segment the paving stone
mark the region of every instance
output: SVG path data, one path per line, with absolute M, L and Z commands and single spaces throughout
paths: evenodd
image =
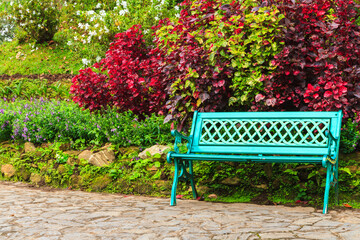
M 292 239 L 296 237 L 293 233 L 289 232 L 286 233 L 282 232 L 278 232 L 274 233 L 261 233 L 259 234 L 262 240 L 265 239 L 273 239 L 271 240 L 278 239 Z

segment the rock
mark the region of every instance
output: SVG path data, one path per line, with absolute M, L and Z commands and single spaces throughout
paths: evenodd
M 82 151 L 69 150 L 67 151 L 62 152 L 70 156 L 78 156 L 81 152 Z
M 78 156 L 78 160 L 79 159 L 89 160 L 91 155 L 92 155 L 92 152 L 88 150 L 84 150 L 86 151 L 82 151 Z
M 267 189 L 267 185 L 265 184 L 261 184 L 259 185 L 255 185 L 256 188 L 263 189 Z
M 113 150 L 109 150 L 109 149 L 107 150 L 103 150 L 99 152 L 92 154 L 89 159 L 89 163 L 100 167 L 109 165 L 111 163 L 115 160 L 115 155 Z
M 207 196 L 209 197 L 208 198 L 216 199 L 217 197 L 217 195 L 215 194 L 211 194 Z
M 44 149 L 48 148 L 52 145 L 49 143 L 42 143 L 40 147 Z
M 147 171 L 156 171 L 159 169 L 154 165 L 151 167 L 147 168 Z
M 73 188 L 79 188 L 82 184 L 83 181 L 81 176 L 77 175 L 73 175 L 70 177 L 70 181 Z
M 10 164 L 6 164 L 1 166 L 1 171 L 4 175 L 4 176 L 9 178 L 13 176 L 14 176 L 14 175 L 16 171 L 16 170 L 13 165 Z
M 197 187 L 196 188 L 196 189 L 198 193 L 198 194 L 202 195 L 208 192 L 210 188 L 206 186 L 199 186 Z
M 36 148 L 34 144 L 30 142 L 26 142 L 24 146 L 24 150 L 26 154 L 28 152 L 32 152 L 36 151 Z
M 80 162 L 80 160 L 72 157 L 69 157 L 67 161 L 67 164 L 72 165 L 79 164 Z
M 62 164 L 61 164 L 57 167 L 57 171 L 61 174 L 62 174 L 66 172 L 66 169 L 64 165 Z
M 16 175 L 21 179 L 25 181 L 28 181 L 31 175 L 31 172 L 27 170 L 23 167 L 21 169 L 16 172 Z
M 92 183 L 91 184 L 91 188 L 96 191 L 98 191 L 102 190 L 107 187 L 107 185 L 111 183 L 112 181 L 112 180 L 109 176 L 105 175 L 106 176 L 100 176 L 94 179 Z
M 66 151 L 71 149 L 71 144 L 69 143 L 64 143 L 60 145 L 59 149 L 63 151 Z
M 107 143 L 102 147 L 99 149 L 104 150 L 110 149 L 109 148 L 113 145 L 111 143 Z
M 147 154 L 148 151 L 151 157 L 152 157 L 157 153 L 161 155 L 162 158 L 165 154 L 164 151 L 168 149 L 170 149 L 171 148 L 165 145 L 155 145 L 151 147 L 146 149 L 140 153 L 139 154 L 138 156 L 142 159 L 145 159 L 150 157 Z
M 233 178 L 227 178 L 221 181 L 222 184 L 231 185 L 237 185 L 239 184 L 241 180 L 239 178 L 235 177 Z
M 30 177 L 30 181 L 35 184 L 38 185 L 44 180 L 42 178 L 41 175 L 34 173 L 32 173 Z

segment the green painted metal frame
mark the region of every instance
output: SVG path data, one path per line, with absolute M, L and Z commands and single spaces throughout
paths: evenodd
M 174 129 L 171 133 L 175 138 L 174 151 L 168 153 L 167 160 L 170 164 L 174 160 L 175 168 L 174 179 L 171 196 L 171 206 L 176 205 L 176 189 L 179 181 L 190 181 L 193 192 L 193 197 L 197 198 L 197 194 L 194 182 L 192 162 L 196 160 L 219 161 L 248 162 L 293 163 L 307 163 L 320 164 L 327 169 L 327 173 L 324 199 L 323 214 L 327 213 L 330 185 L 334 185 L 336 202 L 338 203 L 338 160 L 342 112 L 254 112 L 194 113 L 191 131 L 189 136 L 184 136 Z M 180 153 L 178 146 L 183 140 L 187 141 L 188 153 Z

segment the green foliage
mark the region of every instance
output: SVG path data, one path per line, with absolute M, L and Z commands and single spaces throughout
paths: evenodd
M 222 21 L 228 13 L 225 10 L 216 12 L 215 18 L 210 27 L 206 27 L 205 34 L 206 39 L 205 44 L 206 48 L 210 50 L 210 60 L 213 65 L 217 64 L 214 57 L 219 52 L 229 63 L 234 69 L 232 83 L 230 87 L 233 89 L 233 94 L 229 101 L 229 105 L 238 105 L 249 104 L 262 87 L 260 79 L 263 74 L 267 74 L 275 68 L 270 62 L 273 58 L 282 48 L 281 43 L 275 42 L 274 37 L 280 34 L 281 29 L 279 23 L 284 17 L 274 6 L 268 7 L 261 7 L 254 11 L 253 9 L 257 6 L 256 2 L 252 0 L 243 2 L 241 14 L 230 17 L 228 22 Z
M 70 142 L 74 145 L 92 144 L 99 145 L 108 142 L 123 146 L 128 146 L 132 145 L 145 146 L 153 145 L 157 143 L 168 143 L 172 138 L 170 134 L 170 124 L 163 124 L 163 117 L 158 117 L 154 115 L 147 117 L 141 122 L 137 116 L 130 112 L 119 114 L 115 108 L 107 110 L 101 113 L 92 114 L 87 110 L 81 110 L 76 104 L 66 101 L 50 101 L 41 99 L 30 101 L 18 100 L 11 102 L 0 100 L 0 122 L 4 127 L 0 129 L 0 136 L 5 140 L 16 139 L 14 140 L 28 141 L 39 143 L 57 140 L 57 141 Z M 8 132 L 11 127 L 12 133 Z
M 63 45 L 55 43 L 51 44 L 36 44 L 31 43 L 19 45 L 18 41 L 14 41 L 10 42 L 2 42 L 0 50 L 0 74 L 6 74 L 10 75 L 19 74 L 23 75 L 46 74 L 72 74 L 81 69 L 83 65 L 81 60 L 85 50 L 77 52 L 69 49 L 67 45 Z
M 57 6 L 57 0 L 15 0 L 9 4 L 12 6 L 9 8 L 10 12 L 9 18 L 15 21 L 18 28 L 22 29 L 28 34 L 30 38 L 34 40 L 38 43 L 46 42 L 51 40 L 58 29 L 60 12 Z
M 30 79 L 22 78 L 24 79 L 8 80 L 0 81 L 0 97 L 8 99 L 16 98 L 27 99 L 29 100 L 33 98 L 39 98 L 41 97 L 45 98 L 68 99 L 70 98 L 69 89 L 70 82 L 65 80 L 61 81 L 53 82 L 48 82 L 45 78 L 44 80 L 36 79 Z
M 159 0 L 133 0 L 113 1 L 104 0 L 100 1 L 70 1 L 74 3 L 63 4 L 62 11 L 67 19 L 71 19 L 71 22 L 68 22 L 70 28 L 76 31 L 73 39 L 69 39 L 69 45 L 73 42 L 80 42 L 84 44 L 88 44 L 94 42 L 98 42 L 103 45 L 107 45 L 114 40 L 115 33 L 123 32 L 133 26 L 138 24 L 143 26 L 146 41 L 147 40 L 149 44 L 152 40 L 151 36 L 152 32 L 151 27 L 157 24 L 159 19 L 173 17 L 174 15 L 179 13 L 179 8 L 175 6 L 176 2 L 172 0 L 167 0 L 163 1 Z
M 360 136 L 359 127 L 359 123 L 349 118 L 345 124 L 343 126 L 341 131 L 340 146 L 340 151 L 344 153 L 350 153 L 355 151 L 358 146 Z M 355 120 L 356 118 L 356 114 L 354 118 Z

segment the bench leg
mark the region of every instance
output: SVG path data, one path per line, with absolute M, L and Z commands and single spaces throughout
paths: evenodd
M 179 164 L 177 159 L 174 159 L 175 168 L 174 177 L 172 188 L 171 195 L 171 200 L 170 205 L 172 206 L 176 206 L 176 191 L 179 179 Z
M 330 187 L 331 175 L 331 166 L 329 162 L 327 162 L 327 168 L 326 166 L 327 171 L 326 184 L 324 197 L 323 214 L 326 214 L 328 211 L 328 203 Z
M 336 205 L 339 205 L 339 187 L 338 183 L 339 185 L 338 176 L 338 162 L 337 160 L 334 171 L 335 173 L 334 172 L 335 178 L 335 201 Z
M 193 198 L 196 199 L 197 199 L 198 195 L 196 190 L 194 181 L 193 168 L 192 161 L 189 161 L 189 169 L 190 179 L 192 190 Z

